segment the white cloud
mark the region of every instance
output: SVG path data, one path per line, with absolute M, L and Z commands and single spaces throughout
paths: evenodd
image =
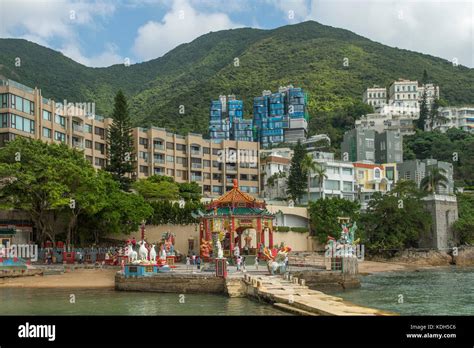
M 60 50 L 64 54 L 81 63 L 91 66 L 104 66 L 113 64 L 123 60 L 115 53 L 116 49 L 113 45 L 107 45 L 103 53 L 86 58 L 80 51 L 80 41 L 75 31 L 80 26 L 86 26 L 92 28 L 97 26 L 96 18 L 106 17 L 114 13 L 115 7 L 112 2 L 105 1 L 89 2 L 74 0 L 41 1 L 29 0 L 0 0 L 0 37 L 16 37 L 23 38 L 41 45 Z
M 450 60 L 457 57 L 459 64 L 474 67 L 474 2 L 470 0 L 437 1 L 433 0 L 419 0 L 415 1 L 401 0 L 394 2 L 386 0 L 312 0 L 309 14 L 305 19 L 312 19 L 321 23 L 350 30 L 360 35 L 381 43 L 392 46 L 429 54 Z
M 227 14 L 214 12 L 208 13 L 198 12 L 187 0 L 176 0 L 160 22 L 150 21 L 139 28 L 134 44 L 133 49 L 134 53 L 143 60 L 147 60 L 159 57 L 163 55 L 180 44 L 189 42 L 198 37 L 211 31 L 215 31 L 239 27 L 242 26 L 230 20 Z

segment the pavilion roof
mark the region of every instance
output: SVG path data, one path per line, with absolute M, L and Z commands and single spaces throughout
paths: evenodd
M 205 217 L 224 216 L 234 215 L 235 216 L 273 216 L 272 213 L 265 209 L 254 207 L 256 208 L 250 207 L 239 207 L 235 208 L 229 207 L 222 207 L 209 210 L 204 214 Z
M 238 180 L 234 179 L 234 185 L 232 189 L 220 197 L 209 204 L 207 208 L 211 209 L 223 207 L 231 207 L 235 208 L 244 207 L 253 208 L 257 208 L 265 210 L 265 201 L 260 201 L 250 195 L 246 193 L 241 191 L 238 187 L 237 181 Z

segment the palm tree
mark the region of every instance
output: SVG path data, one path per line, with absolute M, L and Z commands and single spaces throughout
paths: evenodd
M 306 154 L 301 163 L 301 168 L 302 166 L 303 171 L 305 171 L 308 179 L 308 186 L 307 190 L 308 194 L 308 204 L 309 206 L 310 198 L 310 189 L 311 171 L 315 172 L 317 169 L 318 165 L 314 160 L 312 156 L 308 154 Z
M 447 171 L 441 168 L 433 167 L 429 171 L 428 175 L 423 178 L 420 183 L 421 190 L 431 193 L 437 193 L 437 188 L 440 186 L 447 189 L 449 183 L 448 179 L 445 175 Z
M 318 177 L 319 183 L 319 187 L 320 197 L 324 199 L 325 198 L 324 191 L 323 186 L 324 188 L 324 179 L 327 179 L 328 177 L 326 174 L 326 169 L 322 166 L 319 163 L 316 167 L 316 168 L 314 171 L 316 177 Z

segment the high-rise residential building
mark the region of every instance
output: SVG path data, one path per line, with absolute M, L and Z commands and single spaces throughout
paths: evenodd
M 107 150 L 106 137 L 107 127 L 112 123 L 112 119 L 95 115 L 95 103 L 74 103 L 66 101 L 60 103 L 42 96 L 40 89 L 28 87 L 11 80 L 0 80 L 0 146 L 4 146 L 6 142 L 12 140 L 18 136 L 33 138 L 52 143 L 64 143 L 71 147 L 83 150 L 85 158 L 96 168 L 105 168 L 107 161 Z
M 362 161 L 369 161 L 373 163 L 401 162 L 403 160 L 402 135 L 399 133 L 391 131 L 386 131 L 381 133 L 371 130 L 356 128 L 345 132 L 341 146 L 341 158 L 345 161 L 355 162 Z
M 295 143 L 299 140 L 304 141 L 307 135 L 307 126 L 308 116 L 306 108 L 306 95 L 302 88 L 296 88 L 290 85 L 286 87 L 280 87 L 278 93 L 272 93 L 269 91 L 263 91 L 262 96 L 254 98 L 254 123 L 256 127 L 258 138 L 263 148 L 268 147 L 273 144 L 283 143 Z
M 421 183 L 421 182 L 430 172 L 432 168 L 438 168 L 448 181 L 446 188 L 439 184 L 436 189 L 439 194 L 453 194 L 454 190 L 453 166 L 450 162 L 439 161 L 435 159 L 429 159 L 421 160 L 415 159 L 417 160 L 410 160 L 397 164 L 397 168 L 399 175 L 399 179 L 410 180 L 414 180 L 419 188 Z
M 287 184 L 288 176 L 291 164 L 292 151 L 284 152 L 279 152 L 275 151 L 270 153 L 267 155 L 262 157 L 260 161 L 261 171 L 261 188 L 262 196 L 267 199 L 286 198 L 287 194 L 286 191 L 288 187 Z
M 210 115 L 209 130 L 210 138 L 214 140 L 225 140 L 248 141 L 254 141 L 253 119 L 243 119 L 243 101 L 239 100 L 238 101 L 234 95 L 224 96 L 226 95 L 221 95 L 218 100 L 211 101 Z
M 462 107 L 441 107 L 438 109 L 439 115 L 442 117 L 438 120 L 435 120 L 432 126 L 432 130 L 439 129 L 443 133 L 447 131 L 450 128 L 457 128 L 469 132 L 474 133 L 474 107 L 470 106 L 466 106 Z
M 376 110 L 383 107 L 388 104 L 387 103 L 387 89 L 384 87 L 380 87 L 376 85 L 375 85 L 371 88 L 367 88 L 365 92 L 363 94 L 363 102 L 367 104 L 372 106 Z
M 202 187 L 204 196 L 218 196 L 233 188 L 233 179 L 237 179 L 241 191 L 255 195 L 259 194 L 260 175 L 259 168 L 259 143 L 255 142 L 228 140 L 216 141 L 205 139 L 199 134 L 190 133 L 186 136 L 175 134 L 167 131 L 163 128 L 153 127 L 149 128 L 134 128 L 133 133 L 134 143 L 137 151 L 135 177 L 142 178 L 153 175 L 164 175 L 172 177 L 179 183 L 196 182 Z
M 203 194 L 210 196 L 217 196 L 233 188 L 233 179 L 238 179 L 240 190 L 255 195 L 259 195 L 259 146 L 257 142 L 223 140 L 215 141 L 203 139 L 201 135 L 191 133 L 186 136 L 171 133 L 161 128 L 133 128 L 135 162 L 134 178 L 142 178 L 155 174 L 173 177 L 177 182 L 197 182 L 203 189 Z M 0 146 L 4 146 L 6 142 L 20 136 L 33 138 L 52 143 L 64 143 L 71 147 L 84 151 L 85 158 L 93 164 L 96 169 L 103 168 L 107 165 L 107 130 L 113 119 L 101 117 L 89 111 L 95 109 L 85 104 L 60 103 L 42 97 L 40 88 L 33 89 L 10 80 L 0 81 Z M 241 115 L 236 112 L 232 114 L 234 123 Z

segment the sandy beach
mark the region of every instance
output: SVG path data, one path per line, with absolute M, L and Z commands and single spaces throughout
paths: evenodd
M 41 275 L 20 277 L 14 278 L 0 278 L 0 288 L 13 287 L 38 288 L 114 288 L 114 276 L 118 269 L 80 269 L 72 271 L 70 270 L 62 274 L 41 276 Z
M 43 288 L 114 288 L 114 276 L 118 269 L 79 269 L 73 270 L 67 269 L 65 273 L 54 275 L 41 275 L 10 278 L 0 278 L 0 289 L 8 287 Z M 422 266 L 414 264 L 371 261 L 364 261 L 359 264 L 359 274 L 364 275 L 382 272 L 405 271 L 413 271 L 419 269 L 435 268 L 438 266 Z

